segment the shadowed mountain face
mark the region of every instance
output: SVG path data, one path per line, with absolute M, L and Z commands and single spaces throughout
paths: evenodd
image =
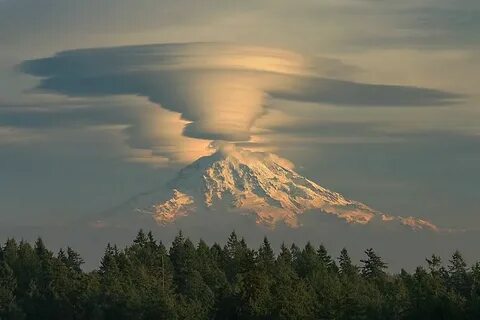
M 303 213 L 312 210 L 332 215 L 349 223 L 358 224 L 367 224 L 375 220 L 387 223 L 399 223 L 414 229 L 424 229 L 438 231 L 436 226 L 427 221 L 411 217 L 395 217 L 375 210 L 362 203 L 345 198 L 340 194 L 324 188 L 295 172 L 291 163 L 273 154 L 249 151 L 230 144 L 221 146 L 214 154 L 199 159 L 181 170 L 177 177 L 171 183 L 172 197 L 164 202 L 155 202 L 138 211 L 151 214 L 158 223 L 167 224 L 187 215 L 196 214 L 201 215 L 204 210 L 226 210 L 255 216 L 256 223 L 273 227 L 280 222 L 294 228 L 302 226 L 298 219 Z

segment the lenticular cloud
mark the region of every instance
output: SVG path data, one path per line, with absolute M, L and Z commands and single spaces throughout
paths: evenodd
M 37 88 L 45 91 L 75 96 L 135 95 L 146 97 L 163 108 L 180 114 L 185 123 L 183 134 L 188 137 L 207 140 L 248 141 L 251 137 L 250 131 L 256 120 L 265 113 L 269 97 L 291 100 L 357 106 L 440 105 L 459 98 L 454 94 L 430 89 L 390 85 L 374 85 L 324 78 L 313 64 L 300 55 L 282 50 L 213 43 L 185 43 L 86 49 L 66 51 L 48 58 L 26 61 L 19 67 L 25 72 L 43 78 Z

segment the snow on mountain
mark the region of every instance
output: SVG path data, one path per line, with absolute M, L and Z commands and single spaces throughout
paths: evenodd
M 163 203 L 153 206 L 154 211 L 152 212 L 154 219 L 161 223 L 168 223 L 173 221 L 179 217 L 188 215 L 191 212 L 195 211 L 194 201 L 192 197 L 179 191 L 174 188 L 172 198 Z
M 298 217 L 306 211 L 314 210 L 333 215 L 349 223 L 366 224 L 377 218 L 381 221 L 386 223 L 394 221 L 416 230 L 426 229 L 435 231 L 439 229 L 430 222 L 412 217 L 398 217 L 385 214 L 375 210 L 362 203 L 345 198 L 340 194 L 324 188 L 295 172 L 291 163 L 273 154 L 249 151 L 230 144 L 221 146 L 216 152 L 209 156 L 202 157 L 181 170 L 178 175 L 171 183 L 173 194 L 169 200 L 151 205 L 149 209 L 142 209 L 142 212 L 150 213 L 159 224 L 167 224 L 180 217 L 195 213 L 198 208 L 209 209 L 220 208 L 234 210 L 244 214 L 251 214 L 255 215 L 257 223 L 274 227 L 275 223 L 283 222 L 292 227 L 299 227 Z

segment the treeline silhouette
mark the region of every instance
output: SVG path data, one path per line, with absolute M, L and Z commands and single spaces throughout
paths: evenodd
M 156 241 L 151 233 L 140 231 L 131 245 L 122 250 L 108 244 L 98 270 L 84 272 L 81 268 L 83 261 L 79 254 L 70 248 L 54 253 L 46 248 L 40 238 L 32 245 L 23 241 L 7 240 L 0 250 L 0 319 L 220 319 L 480 319 L 480 262 L 469 268 L 459 252 L 455 252 L 444 266 L 439 257 L 434 255 L 426 261 L 425 267 L 418 267 L 412 274 L 403 270 L 397 274 L 386 273 L 386 263 L 371 249 L 365 250 L 365 257 L 359 266 L 353 264 L 346 249 L 341 250 L 338 258 L 332 258 L 323 245 L 316 247 L 309 243 L 302 248 L 282 246 L 277 256 L 266 238 L 257 250 L 249 248 L 244 240 L 232 233 L 223 247 L 218 244 L 209 246 L 203 241 L 195 244 L 179 232 L 169 248 Z

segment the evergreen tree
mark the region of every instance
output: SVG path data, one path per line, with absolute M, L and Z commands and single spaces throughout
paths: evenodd
M 338 259 L 339 261 L 339 272 L 342 276 L 350 278 L 358 274 L 358 267 L 353 264 L 346 248 L 343 248 L 340 253 L 340 255 Z
M 468 306 L 467 308 L 468 312 L 468 319 L 480 319 L 480 262 L 476 262 L 471 268 L 471 289 Z
M 282 243 L 279 255 L 275 261 L 274 272 L 274 278 L 272 286 L 272 295 L 274 298 L 272 314 L 272 319 L 313 319 L 314 315 L 313 313 L 314 307 L 313 308 L 314 294 L 303 280 L 299 278 L 293 267 L 293 256 L 290 250 Z
M 0 251 L 1 255 L 1 259 L 10 265 L 14 265 L 16 262 L 18 255 L 18 247 L 17 242 L 13 239 L 7 239 L 7 240 L 3 248 L 4 249 Z
M 320 262 L 324 268 L 325 267 L 328 271 L 335 273 L 338 272 L 338 268 L 335 262 L 328 253 L 324 245 L 322 243 L 317 251 L 317 253 L 320 259 Z
M 5 318 L 9 315 L 11 311 L 15 306 L 15 302 L 16 280 L 13 271 L 5 261 L 1 261 L 4 259 L 0 259 L 0 319 Z
M 144 247 L 147 243 L 147 237 L 144 232 L 143 229 L 140 229 L 136 237 L 133 242 L 137 245 L 141 247 Z
M 432 276 L 440 277 L 442 269 L 442 265 L 441 264 L 442 262 L 440 257 L 434 254 L 434 256 L 433 254 L 429 260 L 427 257 L 426 261 L 431 275 L 432 273 Z
M 382 278 L 386 275 L 385 270 L 387 268 L 387 264 L 382 260 L 380 256 L 379 257 L 371 247 L 365 251 L 367 258 L 360 261 L 364 264 L 362 268 L 362 275 L 367 279 L 377 279 Z
M 206 243 L 202 240 L 200 240 L 197 247 L 197 269 L 205 282 L 214 293 L 219 300 L 225 296 L 228 285 L 226 277 L 224 272 L 221 268 L 217 261 L 218 258 L 213 254 L 219 252 L 217 251 L 211 250 Z M 221 253 L 221 247 L 220 250 Z
M 77 273 L 81 272 L 81 266 L 84 262 L 79 253 L 75 252 L 72 248 L 68 247 L 67 248 L 66 266 L 71 269 Z
M 260 270 L 267 273 L 272 273 L 275 261 L 275 256 L 272 248 L 271 247 L 270 243 L 266 237 L 265 237 L 262 244 L 259 249 L 258 252 L 256 259 L 257 261 L 257 265 Z
M 305 278 L 312 275 L 316 270 L 321 267 L 321 263 L 319 257 L 309 241 L 305 246 L 303 250 L 298 254 L 295 260 L 295 264 L 296 270 L 300 277 Z
M 469 287 L 469 281 L 467 273 L 467 266 L 465 262 L 461 253 L 457 250 L 456 250 L 449 261 L 448 270 L 449 281 L 450 287 L 463 296 L 467 296 L 469 293 L 468 291 Z

